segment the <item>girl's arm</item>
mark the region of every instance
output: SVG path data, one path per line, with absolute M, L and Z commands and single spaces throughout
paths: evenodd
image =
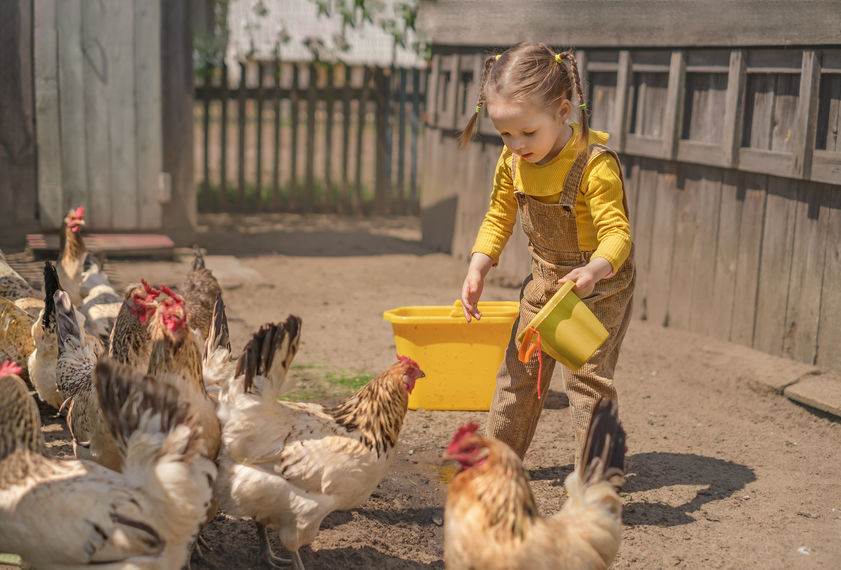
M 494 259 L 483 253 L 477 252 L 472 255 L 467 274 L 463 284 L 461 296 L 463 308 L 463 312 L 467 322 L 471 322 L 471 317 L 475 317 L 477 320 L 481 319 L 481 314 L 478 310 L 478 304 L 483 288 L 485 278 L 488 272 L 495 263 Z

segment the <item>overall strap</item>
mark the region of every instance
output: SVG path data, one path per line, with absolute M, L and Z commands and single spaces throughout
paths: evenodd
M 620 178 L 622 182 L 623 192 L 623 206 L 627 217 L 630 221 L 630 214 L 627 202 L 627 193 L 625 188 L 621 165 L 619 158 L 615 151 L 601 144 L 593 143 L 589 145 L 588 153 L 579 153 L 569 171 L 565 180 L 563 190 L 559 202 L 561 204 L 572 206 L 574 207 L 586 167 L 592 160 L 603 153 L 608 153 L 613 156 L 619 166 Z
M 512 152 L 511 159 L 511 166 L 510 170 L 512 179 L 512 186 L 516 192 L 517 190 L 515 181 L 516 177 L 517 166 L 518 166 L 519 155 Z

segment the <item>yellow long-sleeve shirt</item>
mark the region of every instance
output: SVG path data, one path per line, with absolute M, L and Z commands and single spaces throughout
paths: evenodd
M 511 178 L 511 166 L 512 152 L 505 147 L 497 163 L 489 209 L 480 228 L 472 252 L 483 253 L 498 261 L 515 225 L 518 206 L 514 191 L 515 187 L 545 203 L 555 203 L 559 201 L 564 182 L 576 156 L 576 141 L 580 125 L 572 122 L 573 135 L 558 155 L 546 164 L 538 165 L 522 160 L 518 161 L 515 185 Z M 602 153 L 590 162 L 585 169 L 575 205 L 575 211 L 579 245 L 582 251 L 594 251 L 593 257 L 603 257 L 616 272 L 630 253 L 631 245 L 630 225 L 623 204 L 623 186 L 618 163 L 609 153 Z M 606 144 L 609 135 L 605 132 L 590 130 L 590 143 Z

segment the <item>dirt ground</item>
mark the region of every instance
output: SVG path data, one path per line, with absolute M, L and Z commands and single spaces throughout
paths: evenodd
M 624 536 L 614 568 L 839 568 L 841 558 L 841 421 L 770 392 L 755 381 L 760 375 L 784 373 L 789 362 L 687 332 L 635 321 L 628 332 L 616 376 L 622 418 L 628 434 L 628 458 L 632 467 L 625 490 Z M 376 374 L 394 361 L 395 351 L 390 324 L 382 319 L 383 310 L 408 305 L 450 305 L 457 298 L 466 265 L 461 260 L 423 248 L 416 218 L 366 219 L 280 215 L 244 218 L 205 217 L 197 242 L 208 251 L 208 266 L 218 274 L 224 290 L 235 348 L 242 347 L 251 331 L 267 320 L 282 320 L 291 312 L 303 318 L 303 341 L 293 370 L 305 384 L 308 376 L 326 369 Z M 472 419 L 484 423 L 485 412 L 409 411 L 391 472 L 363 507 L 327 517 L 315 542 L 301 553 L 307 568 L 442 568 L 445 485 L 437 460 L 458 426 Z M 563 480 L 572 470 L 573 443 L 565 397 L 557 375 L 533 443 L 525 458 L 538 504 L 546 515 L 558 511 L 563 501 Z M 192 568 L 261 568 L 254 524 L 219 515 L 202 534 L 213 550 L 193 560 Z M 189 258 L 183 255 L 178 262 L 112 261 L 111 269 L 124 283 L 144 277 L 154 282 L 178 285 Z M 62 424 L 52 419 L 44 429 L 58 453 L 70 451 Z M 483 300 L 516 300 L 517 290 L 492 284 L 486 288 Z

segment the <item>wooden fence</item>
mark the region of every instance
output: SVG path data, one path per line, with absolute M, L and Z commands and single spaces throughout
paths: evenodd
M 610 145 L 620 152 L 625 172 L 638 269 L 634 316 L 663 325 L 689 329 L 818 365 L 841 366 L 841 273 L 841 45 L 822 48 L 682 49 L 579 49 L 579 68 L 585 71 L 592 127 L 611 133 Z M 479 137 L 467 152 L 459 152 L 455 136 L 471 112 L 484 53 L 467 46 L 435 54 L 430 83 L 426 162 L 439 168 L 424 168 L 422 214 L 424 241 L 461 257 L 467 257 L 488 204 L 494 167 L 502 146 L 486 115 L 480 118 Z M 529 271 L 529 259 L 524 236 L 516 231 L 494 274 L 516 282 Z
M 339 65 L 283 63 L 279 61 L 240 63 L 237 84 L 231 84 L 227 66 L 203 69 L 203 80 L 196 87 L 196 175 L 199 211 L 269 211 L 367 213 L 417 213 L 419 209 L 418 179 L 420 120 L 425 104 L 426 71 L 417 69 L 355 68 Z

